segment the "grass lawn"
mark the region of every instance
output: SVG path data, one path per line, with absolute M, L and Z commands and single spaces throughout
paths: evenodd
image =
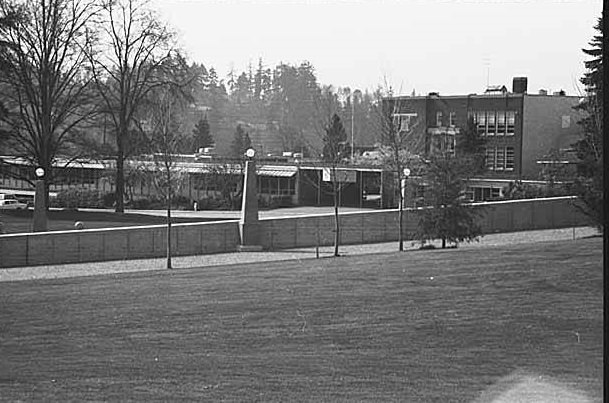
M 134 213 L 118 213 L 102 211 L 51 210 L 47 213 L 48 225 L 49 231 L 74 230 L 74 225 L 76 221 L 80 221 L 84 223 L 86 228 L 103 228 L 161 224 L 165 224 L 166 218 L 162 216 L 156 216 Z M 26 211 L 0 211 L 0 221 L 3 225 L 4 233 L 26 233 L 31 232 L 33 211 L 34 210 L 30 209 Z M 172 222 L 176 223 L 185 222 L 192 222 L 209 221 L 205 219 L 191 218 L 180 218 L 172 217 Z
M 329 259 L 267 263 L 56 280 L 0 283 L 0 400 L 53 401 L 109 400 L 212 401 L 471 401 L 503 377 L 518 371 L 539 375 L 586 393 L 596 401 L 602 401 L 603 327 L 602 238 L 489 248 L 366 255 Z

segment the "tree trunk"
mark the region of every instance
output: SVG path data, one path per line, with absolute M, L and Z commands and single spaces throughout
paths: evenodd
M 442 239 L 442 249 L 445 249 L 446 247 L 446 239 L 444 236 Z
M 336 257 L 340 256 L 339 253 L 340 231 L 339 212 L 338 188 L 336 184 L 336 175 L 334 175 L 333 181 L 334 215 L 335 219 L 334 248 L 334 256 Z
M 400 190 L 399 211 L 399 232 L 398 236 L 399 244 L 399 250 L 400 252 L 404 250 L 403 229 L 403 209 L 404 199 Z
M 127 126 L 126 119 L 122 116 L 121 116 L 116 140 L 117 144 L 116 169 L 115 192 L 115 200 L 116 204 L 115 211 L 119 213 L 124 213 L 124 192 L 125 188 L 124 179 L 124 171 L 125 149 L 124 145 L 126 140 L 127 132 Z
M 171 184 L 170 179 L 171 181 L 171 176 L 168 172 L 168 176 L 167 203 L 167 265 L 167 269 L 172 269 L 172 261 L 171 240 Z
M 122 151 L 118 153 L 116 163 L 115 191 L 115 212 L 120 213 L 124 213 L 124 203 L 123 199 L 124 189 L 124 161 Z

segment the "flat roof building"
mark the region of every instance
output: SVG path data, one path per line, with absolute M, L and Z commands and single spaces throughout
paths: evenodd
M 582 129 L 577 122 L 583 118 L 582 112 L 575 109 L 581 98 L 577 96 L 569 96 L 562 91 L 549 95 L 547 91 L 541 91 L 537 94 L 527 94 L 527 77 L 514 77 L 512 93 L 504 86 L 491 86 L 482 94 L 456 95 L 445 96 L 438 93 L 431 93 L 426 96 L 401 96 L 384 98 L 385 110 L 392 114 L 394 119 L 402 130 L 412 129 L 417 134 L 425 137 L 426 153 L 433 152 L 434 147 L 442 146 L 454 150 L 459 133 L 467 127 L 468 119 L 472 118 L 478 132 L 485 140 L 484 150 L 486 171 L 478 179 L 479 186 L 484 186 L 484 180 L 489 179 L 488 183 L 495 187 L 516 180 L 539 180 L 543 166 L 537 162 L 543 160 L 553 151 L 565 151 L 581 137 Z

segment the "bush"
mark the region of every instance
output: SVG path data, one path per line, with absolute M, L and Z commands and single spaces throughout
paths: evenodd
M 166 201 L 164 198 L 156 196 L 151 196 L 147 197 L 143 197 L 131 200 L 126 203 L 126 206 L 132 209 L 167 209 Z M 192 210 L 192 203 L 190 199 L 184 196 L 176 196 L 172 202 L 172 209 L 188 210 Z
M 564 184 L 548 183 L 543 185 L 524 183 L 520 181 L 514 181 L 509 184 L 504 194 L 504 198 L 508 200 L 526 199 L 550 197 L 565 196 L 572 194 L 571 184 Z
M 105 202 L 107 198 L 107 194 L 102 194 L 102 192 L 95 190 L 73 188 L 58 192 L 57 197 L 50 200 L 51 207 L 55 207 L 71 209 L 82 208 L 101 208 L 108 207 Z
M 110 193 L 105 193 L 102 197 L 102 203 L 104 207 L 109 208 L 113 207 L 115 204 L 116 199 L 115 197 L 115 193 L 113 192 L 108 192 Z
M 219 198 L 209 197 L 207 198 L 203 198 L 198 201 L 198 210 L 233 210 L 233 206 L 230 201 L 224 198 Z

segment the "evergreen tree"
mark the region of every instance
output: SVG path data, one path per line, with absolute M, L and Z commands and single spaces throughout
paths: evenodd
M 424 180 L 430 185 L 425 197 L 427 203 L 431 208 L 422 209 L 418 225 L 418 235 L 422 242 L 439 238 L 442 242 L 442 248 L 446 248 L 447 242 L 456 244 L 465 241 L 469 242 L 482 235 L 480 226 L 477 222 L 479 211 L 474 209 L 465 203 L 465 190 L 467 182 L 466 178 L 471 171 L 470 162 L 447 153 L 439 153 L 429 157 L 425 162 L 425 169 Z
M 469 117 L 465 129 L 461 131 L 457 137 L 456 144 L 456 153 L 463 162 L 468 162 L 470 168 L 469 177 L 485 172 L 485 146 L 486 142 L 484 138 L 479 134 L 473 117 Z
M 590 44 L 591 48 L 582 50 L 593 59 L 584 62 L 587 71 L 580 81 L 585 85 L 587 98 L 575 108 L 585 111 L 586 115 L 579 123 L 583 129 L 583 136 L 573 145 L 578 158 L 576 178 L 574 182 L 574 189 L 584 204 L 583 210 L 596 224 L 600 230 L 604 230 L 603 225 L 604 221 L 603 214 L 603 145 L 604 137 L 602 124 L 603 114 L 603 65 L 602 61 L 603 49 L 603 21 L 602 16 L 595 27 L 599 34 L 594 36 Z
M 466 189 L 470 178 L 484 170 L 484 159 L 483 148 L 484 142 L 477 133 L 473 119 L 469 119 L 466 127 L 458 137 L 454 148 L 447 143 L 451 141 L 448 134 L 438 149 L 431 150 L 424 162 L 424 172 L 423 179 L 428 185 L 428 191 L 425 195 L 426 202 L 431 208 L 422 210 L 418 226 L 418 235 L 422 242 L 435 239 L 441 239 L 443 249 L 449 243 L 469 242 L 476 239 L 483 234 L 477 221 L 482 210 L 472 208 L 466 201 Z
M 243 139 L 243 153 L 249 149 L 252 148 L 252 142 L 251 140 L 248 132 L 246 132 Z
M 325 130 L 323 153 L 322 157 L 324 161 L 335 164 L 340 163 L 342 160 L 350 155 L 350 148 L 347 139 L 347 133 L 339 116 L 335 112 Z
M 231 146 L 231 157 L 238 158 L 243 158 L 244 154 L 246 150 L 252 147 L 251 140 L 249 136 L 249 133 L 245 132 L 239 123 L 236 128 Z
M 206 116 L 199 120 L 195 126 L 192 132 L 193 132 L 194 142 L 193 147 L 196 152 L 201 148 L 213 147 L 214 141 L 213 137 L 210 132 L 210 126 Z

